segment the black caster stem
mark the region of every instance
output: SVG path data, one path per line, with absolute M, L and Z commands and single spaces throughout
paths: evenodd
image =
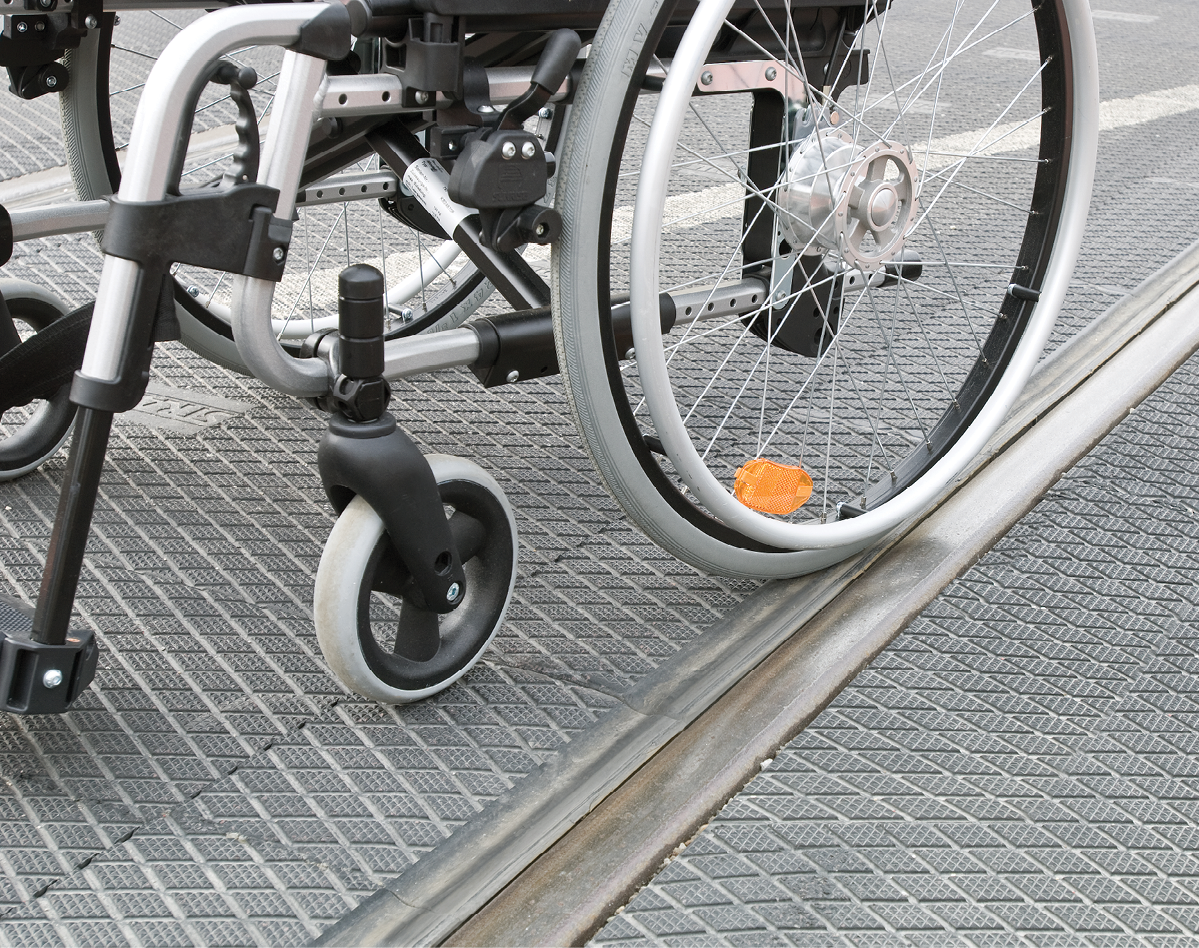
M 46 559 L 40 591 L 32 625 L 31 638 L 36 642 L 60 646 L 66 640 L 74 598 L 81 570 L 113 418 L 112 412 L 80 407 L 78 414 L 60 499 Z

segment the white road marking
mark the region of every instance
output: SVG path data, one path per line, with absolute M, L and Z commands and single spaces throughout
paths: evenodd
M 1091 10 L 1092 18 L 1098 20 L 1108 20 L 1122 22 L 1144 24 L 1154 22 L 1160 18 L 1156 15 L 1129 13 L 1118 11 Z
M 1035 50 L 1023 49 L 1004 47 L 997 47 L 984 51 L 985 56 L 997 58 L 1023 60 L 1037 62 L 1040 58 L 1039 52 Z

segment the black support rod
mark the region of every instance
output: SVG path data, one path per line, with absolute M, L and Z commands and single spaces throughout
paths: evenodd
M 113 413 L 89 408 L 79 408 L 68 463 L 49 546 L 31 632 L 34 641 L 59 646 L 66 640 L 75 593 L 80 574 L 113 418 Z

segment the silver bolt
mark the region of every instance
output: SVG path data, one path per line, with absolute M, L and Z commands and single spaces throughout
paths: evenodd
M 536 153 L 536 147 L 533 142 L 527 141 L 522 144 L 521 150 L 522 156 L 526 159 L 530 159 L 534 157 Z
M 430 97 L 428 92 L 422 90 L 415 93 L 415 100 L 418 105 L 424 105 L 428 103 Z
M 277 262 L 283 261 L 285 254 L 284 248 L 280 247 L 276 247 L 272 253 L 273 259 Z
M 625 356 L 625 360 L 633 360 L 635 357 L 635 348 L 631 347 L 626 351 Z
M 52 689 L 57 687 L 63 682 L 63 674 L 61 670 L 57 669 L 48 669 L 43 676 L 43 685 L 48 689 Z
M 18 33 L 24 33 L 28 31 L 28 23 L 22 19 L 17 21 L 16 25 L 16 29 Z
M 98 26 L 98 19 L 93 14 L 86 17 L 84 22 L 87 29 L 96 29 Z
M 198 286 L 194 285 L 188 286 L 186 291 L 190 296 L 194 298 L 198 298 L 200 294 L 201 290 Z
M 446 597 L 448 602 L 455 602 L 459 597 L 461 592 L 461 588 L 459 584 L 455 582 L 448 587 Z
M 489 114 L 494 113 L 495 109 L 490 105 L 485 104 L 480 106 L 478 110 L 480 114 Z
M 548 230 L 547 226 L 544 222 L 537 224 L 534 230 L 536 236 L 540 237 L 544 237 Z
M 548 107 L 544 107 L 539 110 L 538 114 L 541 119 L 545 119 L 547 120 L 551 118 L 553 114 L 552 110 Z
M 457 151 L 458 146 L 457 142 L 453 140 L 449 140 L 446 144 L 446 150 L 449 152 L 453 152 Z
M 506 381 L 509 383 L 514 383 L 520 380 L 520 376 L 519 371 L 514 369 L 509 372 L 506 377 Z
M 51 74 L 46 76 L 44 81 L 47 88 L 52 89 L 56 87 L 58 83 L 57 77 Z
M 766 69 L 765 73 L 765 77 L 767 81 L 774 81 L 777 75 L 777 71 L 775 67 L 771 66 Z
M 403 322 L 407 323 L 412 321 L 414 317 L 414 311 L 408 307 L 403 307 L 400 311 L 400 317 Z
M 516 145 L 511 141 L 505 141 L 502 146 L 501 149 L 502 156 L 506 159 L 510 159 L 514 157 L 516 153 Z
M 712 73 L 709 71 L 704 71 L 701 76 L 701 84 L 706 85 L 710 85 L 713 81 L 714 78 Z

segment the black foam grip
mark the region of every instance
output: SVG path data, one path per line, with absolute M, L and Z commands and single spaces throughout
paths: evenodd
M 578 57 L 582 43 L 577 33 L 568 29 L 560 29 L 551 34 L 534 70 L 532 77 L 532 82 L 553 93 L 557 92 Z

